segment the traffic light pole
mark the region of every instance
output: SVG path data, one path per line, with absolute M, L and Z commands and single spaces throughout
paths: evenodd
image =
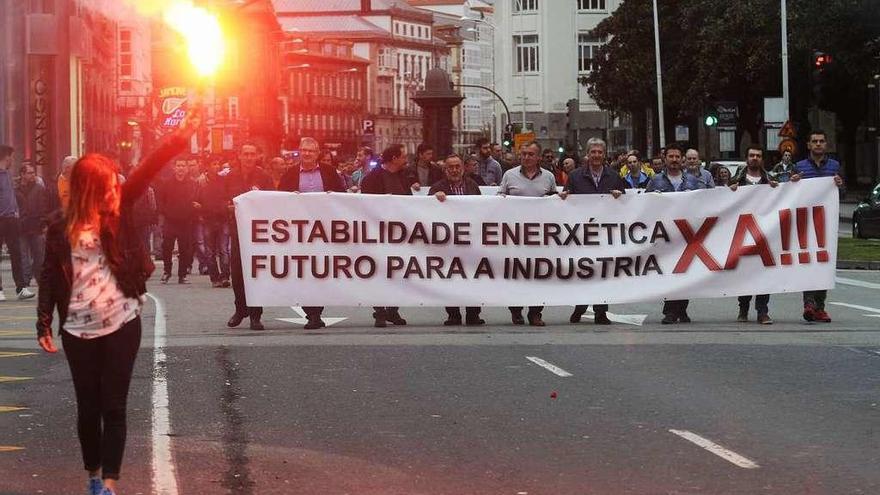
M 782 87 L 784 111 L 784 117 L 786 122 L 790 120 L 789 97 L 790 99 L 789 86 L 788 51 L 787 32 L 787 0 L 781 0 L 780 5 L 781 27 L 781 51 L 782 73 Z
M 665 131 L 665 126 L 663 97 L 662 76 L 660 50 L 658 10 L 657 0 L 653 0 L 654 33 L 655 43 L 655 60 L 656 68 L 657 90 L 659 129 L 659 134 L 660 142 L 658 148 L 666 146 Z
M 506 103 L 503 99 L 498 93 L 491 89 L 487 87 L 479 85 L 459 84 L 453 84 L 453 87 L 475 88 L 482 89 L 488 91 L 494 95 L 500 102 L 504 108 L 506 113 L 508 125 L 512 124 L 511 115 L 508 107 Z M 523 126 L 525 125 L 523 122 Z

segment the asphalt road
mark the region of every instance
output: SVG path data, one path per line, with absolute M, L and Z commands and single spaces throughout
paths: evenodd
M 735 299 L 692 301 L 690 325 L 660 326 L 659 303 L 611 306 L 619 323 L 596 332 L 588 317 L 579 325 L 568 324 L 569 308 L 547 308 L 545 329 L 511 326 L 506 309 L 485 310 L 486 327 L 442 327 L 443 309 L 403 309 L 407 327 L 375 329 L 366 308 L 329 307 L 324 315 L 340 319 L 321 332 L 305 332 L 295 308 L 267 309 L 265 332 L 224 328 L 231 309 L 231 290 L 210 289 L 204 276 L 191 286 L 150 284 L 151 293 L 165 309 L 156 319 L 156 302 L 147 304 L 144 333 L 129 402 L 129 438 L 121 485 L 123 494 L 528 494 L 880 494 L 880 277 L 877 272 L 840 272 L 838 286 L 829 295 L 832 324 L 807 324 L 800 319 L 800 294 L 776 295 L 770 300 L 774 326 L 735 322 Z M 36 351 L 33 329 L 34 300 L 0 302 L 0 494 L 84 493 L 84 480 L 75 431 L 75 401 L 65 358 Z

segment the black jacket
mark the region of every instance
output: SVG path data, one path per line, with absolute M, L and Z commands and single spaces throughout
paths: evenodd
M 442 179 L 431 186 L 428 194 L 431 195 L 441 191 L 451 196 L 451 190 L 449 181 L 446 179 Z M 466 177 L 463 178 L 464 184 L 464 195 L 480 195 L 481 192 L 477 183 L 471 179 Z
M 337 171 L 330 166 L 319 165 L 324 191 L 345 192 L 344 184 Z M 286 191 L 290 192 L 299 191 L 300 185 L 300 175 L 301 165 L 295 165 L 288 170 L 281 178 L 278 187 L 278 191 Z
M 729 181 L 729 185 L 737 184 L 743 186 L 748 185 L 752 185 L 746 177 L 747 175 L 747 168 L 743 167 L 736 176 Z M 769 176 L 766 170 L 762 168 L 761 173 L 761 179 L 758 184 L 768 184 L 770 180 Z
M 606 194 L 613 190 L 624 192 L 628 185 L 611 167 L 604 167 L 598 184 L 595 183 L 588 167 L 582 166 L 573 171 L 569 175 L 569 179 L 564 188 L 564 190 L 572 194 Z
M 121 290 L 126 297 L 136 298 L 146 293 L 146 281 L 152 273 L 154 266 L 136 229 L 133 212 L 135 203 L 144 192 L 152 179 L 173 157 L 187 148 L 189 139 L 179 135 L 173 135 L 138 166 L 121 188 L 120 214 L 114 236 L 110 225 L 102 225 L 100 235 L 113 274 Z M 73 278 L 72 273 L 71 248 L 68 240 L 66 218 L 58 211 L 53 216 L 47 234 L 45 258 L 39 282 L 36 330 L 39 336 L 51 335 L 53 315 L 57 308 L 60 333 L 66 320 Z
M 20 186 L 16 189 L 16 197 L 19 208 L 20 228 L 22 234 L 39 234 L 48 222 L 48 216 L 50 212 L 49 199 L 45 187 L 37 183 L 35 183 L 28 187 Z
M 159 189 L 159 210 L 166 220 L 177 223 L 184 222 L 192 222 L 195 218 L 195 209 L 192 202 L 196 201 L 197 184 L 188 177 L 181 181 L 173 177 L 163 182 Z
M 428 173 L 428 180 L 425 184 L 420 181 L 417 165 L 418 164 L 414 163 L 407 166 L 403 171 L 409 176 L 413 183 L 418 182 L 423 187 L 428 187 L 445 178 L 445 174 L 441 168 L 433 164 L 429 164 Z
M 393 173 L 380 166 L 370 171 L 361 183 L 361 192 L 365 194 L 381 194 L 404 195 L 412 195 L 411 187 L 414 182 L 411 177 L 403 170 Z

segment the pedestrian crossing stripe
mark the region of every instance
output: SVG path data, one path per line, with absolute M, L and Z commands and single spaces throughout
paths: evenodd
M 0 406 L 0 413 L 16 412 L 18 411 L 27 410 L 27 408 L 25 407 L 11 406 Z
M 24 450 L 24 447 L 12 446 L 4 446 L 0 445 L 0 453 L 18 451 Z
M 0 358 L 22 357 L 27 356 L 36 355 L 36 353 L 28 352 L 8 352 L 0 351 Z
M 4 376 L 0 376 L 0 383 L 13 382 L 30 380 L 33 378 L 31 377 L 24 377 Z
M 34 320 L 37 318 L 33 315 L 29 316 L 8 316 L 2 315 L 4 316 L 0 316 L 0 320 Z
M 37 305 L 8 305 L 2 304 L 4 305 L 0 305 L 0 310 L 15 309 L 26 309 L 35 310 L 36 306 Z

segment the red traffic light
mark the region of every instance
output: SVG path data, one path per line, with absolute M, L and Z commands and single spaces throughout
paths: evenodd
M 832 61 L 832 57 L 828 54 L 821 52 L 816 52 L 814 55 L 814 64 L 816 68 L 821 69 Z

